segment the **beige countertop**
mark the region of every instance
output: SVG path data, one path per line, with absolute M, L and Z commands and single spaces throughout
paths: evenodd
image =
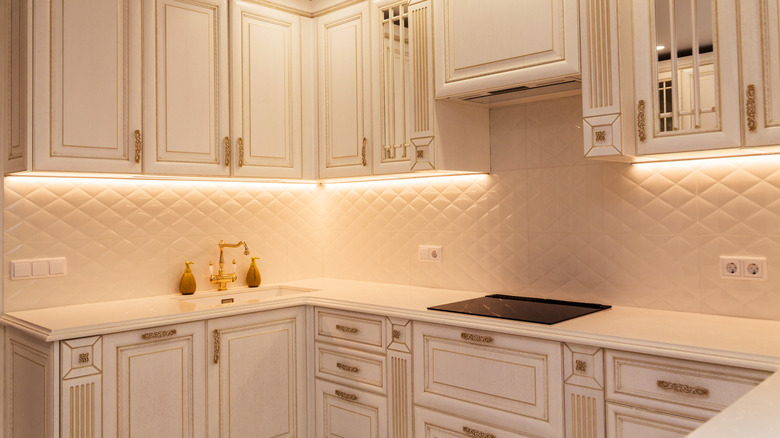
M 253 289 L 236 289 L 225 292 L 201 292 L 188 297 L 176 295 L 11 312 L 1 315 L 0 322 L 19 328 L 43 340 L 52 341 L 152 327 L 299 305 L 315 305 L 460 326 L 597 346 L 774 371 L 780 367 L 780 322 L 617 306 L 613 308 L 552 325 L 537 324 L 426 310 L 430 306 L 482 296 L 483 293 L 321 278 L 263 286 Z M 694 436 L 710 437 L 727 436 L 780 436 L 780 421 L 776 414 L 780 409 L 780 374 L 776 374 L 695 432 Z M 253 299 L 249 304 L 201 304 L 192 301 L 220 301 L 220 297 L 233 297 L 240 303 L 242 297 L 276 293 L 281 287 L 285 295 Z

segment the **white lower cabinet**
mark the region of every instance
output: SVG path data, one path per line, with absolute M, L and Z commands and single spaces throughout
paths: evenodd
M 513 438 L 530 437 L 534 435 L 524 435 L 497 428 L 494 426 L 489 425 L 469 419 L 465 419 L 440 412 L 416 406 L 414 409 L 415 423 L 414 429 L 415 437 L 429 438 Z
M 387 414 L 387 398 L 370 392 L 317 379 L 315 386 L 316 408 L 316 431 L 315 436 L 319 438 L 384 438 L 388 437 Z
M 606 355 L 607 437 L 673 437 L 684 436 L 759 384 L 771 374 L 767 372 L 635 353 L 607 350 Z
M 205 382 L 205 353 L 204 322 L 194 322 L 166 327 L 125 332 L 103 336 L 103 401 L 102 405 L 103 437 L 206 437 Z M 89 438 L 88 433 L 77 433 L 69 436 Z
M 450 413 L 459 418 L 474 418 L 520 434 L 549 437 L 563 436 L 563 415 L 562 350 L 559 342 L 425 323 L 414 323 L 414 405 Z
M 208 361 L 209 437 L 296 437 L 305 435 L 305 404 L 306 400 L 305 375 L 305 314 L 303 308 L 299 307 L 209 320 L 207 324 L 211 347 L 211 353 Z
M 654 438 L 674 438 L 686 436 L 696 428 L 703 423 L 703 421 L 626 406 L 611 403 L 607 403 L 607 421 L 608 437 Z

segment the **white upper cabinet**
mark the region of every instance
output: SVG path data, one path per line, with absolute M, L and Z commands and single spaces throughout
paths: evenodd
M 636 96 L 638 155 L 740 147 L 739 74 L 738 53 L 737 8 L 734 0 L 675 0 L 671 1 L 646 1 L 634 3 L 634 63 Z
M 490 167 L 489 156 L 489 109 L 453 101 L 435 101 L 434 96 L 433 28 L 432 4 L 430 0 L 401 1 L 385 0 L 372 2 L 372 65 L 377 68 L 373 73 L 373 135 L 373 174 L 391 174 L 415 172 L 488 172 Z
M 514 87 L 525 84 L 543 82 L 579 73 L 578 0 L 491 0 L 487 2 L 478 0 L 433 0 L 434 17 L 436 70 L 436 97 L 462 96 L 483 93 L 487 91 Z
M 321 178 L 371 175 L 371 152 L 368 143 L 371 104 L 370 27 L 368 2 L 363 2 L 317 17 L 318 39 L 318 70 L 319 94 L 318 105 L 319 127 L 319 174 Z
M 108 0 L 99 2 L 42 0 L 34 2 L 11 1 L 12 17 L 12 103 L 13 107 L 12 142 L 8 151 L 6 171 L 38 170 L 59 171 L 140 172 L 140 157 L 136 157 L 134 131 L 141 128 L 140 71 L 135 67 L 140 66 L 140 45 L 136 44 L 140 35 L 139 7 L 136 2 L 125 0 Z
M 302 174 L 301 115 L 301 41 L 300 16 L 248 2 L 232 0 L 231 5 L 231 46 L 232 88 L 231 92 L 232 124 L 232 137 L 237 157 L 233 160 L 234 176 L 249 176 L 299 178 Z
M 146 173 L 165 174 L 226 176 L 230 175 L 231 143 L 229 138 L 228 51 L 227 0 L 201 0 L 192 2 L 181 0 L 144 0 L 144 125 L 143 140 L 145 144 L 144 169 Z
M 741 15 L 743 82 L 742 92 L 745 100 L 744 114 L 745 146 L 776 145 L 780 143 L 780 55 L 780 2 L 776 0 L 752 0 L 740 2 Z

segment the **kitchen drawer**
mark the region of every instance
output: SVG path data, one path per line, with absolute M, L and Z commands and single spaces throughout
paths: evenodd
M 388 434 L 387 417 L 387 401 L 386 397 L 355 389 L 350 387 L 316 379 L 315 385 L 316 409 L 316 428 L 315 437 L 320 438 L 386 438 Z
M 762 382 L 771 373 L 746 369 L 632 353 L 607 350 L 607 384 L 606 399 L 610 401 L 672 412 L 678 414 L 695 418 L 708 419 Z
M 339 383 L 357 386 L 367 390 L 376 391 L 386 394 L 386 356 L 381 356 L 329 344 L 315 343 L 316 377 L 330 380 Z
M 414 400 L 416 404 L 470 418 L 489 419 L 491 423 L 514 431 L 546 436 L 563 436 L 562 403 L 562 349 L 560 343 L 529 338 L 426 323 L 414 324 Z
M 383 353 L 387 346 L 387 319 L 383 316 L 372 315 L 328 309 L 317 308 L 315 312 L 316 330 L 315 340 L 335 343 L 354 348 L 359 348 Z
M 414 437 L 451 438 L 514 438 L 529 437 L 529 435 L 523 435 L 501 429 L 468 419 L 464 419 L 439 412 L 415 406 L 414 411 Z
M 686 436 L 704 422 L 697 420 L 624 406 L 607 403 L 607 437 L 648 438 L 677 438 Z

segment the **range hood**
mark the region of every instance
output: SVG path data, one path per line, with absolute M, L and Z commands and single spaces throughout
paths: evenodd
M 581 83 L 580 78 L 568 77 L 554 81 L 531 84 L 483 93 L 479 95 L 466 96 L 457 98 L 460 100 L 489 106 L 497 104 L 508 103 L 511 101 L 524 100 L 539 100 L 578 94 L 581 92 Z

